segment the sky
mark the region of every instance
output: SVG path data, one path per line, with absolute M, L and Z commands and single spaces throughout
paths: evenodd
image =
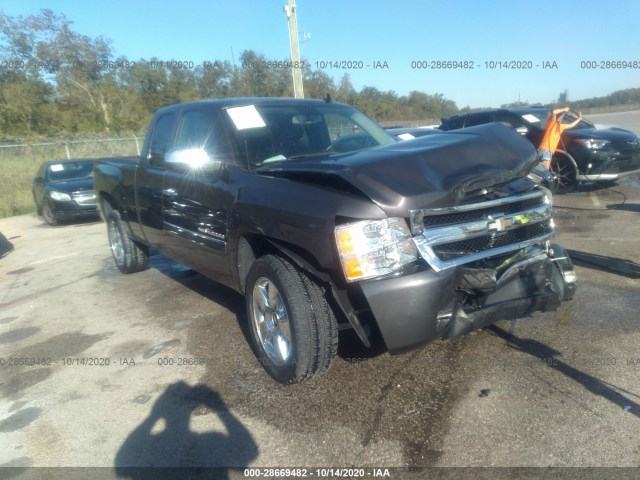
M 559 94 L 566 90 L 570 100 L 602 96 L 617 90 L 640 87 L 640 3 L 635 0 L 555 0 L 520 1 L 434 0 L 297 0 L 298 28 L 301 38 L 307 33 L 310 38 L 300 44 L 301 55 L 316 69 L 321 69 L 338 81 L 347 72 L 356 90 L 368 85 L 404 96 L 414 89 L 431 94 L 439 93 L 456 102 L 458 107 L 492 107 L 511 102 L 546 103 L 557 101 Z M 286 60 L 290 54 L 287 20 L 283 10 L 285 0 L 90 0 L 1 0 L 0 10 L 11 16 L 38 14 L 41 9 L 48 8 L 72 21 L 74 30 L 85 35 L 110 39 L 116 56 L 122 55 L 132 60 L 155 57 L 162 60 L 180 60 L 200 64 L 205 61 L 228 60 L 238 65 L 240 51 L 251 49 L 275 60 Z

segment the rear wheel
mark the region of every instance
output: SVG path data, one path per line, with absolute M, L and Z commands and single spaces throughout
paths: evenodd
M 123 273 L 133 273 L 146 269 L 148 264 L 148 253 L 146 247 L 131 240 L 126 232 L 120 215 L 117 210 L 112 210 L 109 214 L 107 218 L 108 239 L 113 259 L 118 269 Z
M 563 155 L 554 155 L 550 167 L 551 170 L 555 176 L 556 190 L 558 194 L 568 193 L 574 190 L 577 185 L 577 173 L 573 163 L 572 163 L 570 159 Z
M 255 352 L 263 368 L 277 381 L 284 384 L 298 383 L 324 372 L 329 368 L 337 352 L 338 340 L 337 323 L 333 312 L 326 299 L 324 290 L 309 277 L 286 260 L 275 255 L 267 255 L 255 261 L 248 274 L 246 286 L 246 302 L 252 340 Z

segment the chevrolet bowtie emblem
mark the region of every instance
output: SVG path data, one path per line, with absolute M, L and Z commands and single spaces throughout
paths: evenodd
M 514 222 L 512 217 L 508 217 L 493 215 L 488 216 L 489 221 L 487 226 L 488 230 L 493 230 L 497 232 L 501 232 L 506 230 L 512 226 Z

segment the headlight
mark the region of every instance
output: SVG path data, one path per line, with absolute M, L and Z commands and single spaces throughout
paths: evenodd
M 417 260 L 417 249 L 411 237 L 406 221 L 402 218 L 389 218 L 384 220 L 364 221 L 356 222 L 337 226 L 335 230 L 336 243 L 342 267 L 348 282 L 384 275 L 396 271 L 404 265 Z
M 51 191 L 49 194 L 51 199 L 55 200 L 56 201 L 63 201 L 63 202 L 72 200 L 71 196 L 69 194 L 62 192 L 55 191 Z
M 575 141 L 580 144 L 584 146 L 588 149 L 595 150 L 599 150 L 606 147 L 610 142 L 609 140 L 591 139 L 576 139 Z

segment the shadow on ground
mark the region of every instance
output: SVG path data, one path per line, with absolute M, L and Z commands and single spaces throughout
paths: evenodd
M 640 265 L 632 261 L 615 257 L 604 256 L 596 254 L 574 250 L 566 250 L 574 264 L 583 267 L 615 274 L 635 279 L 640 278 Z
M 565 375 L 581 385 L 590 392 L 605 399 L 637 417 L 640 418 L 640 405 L 629 397 L 640 399 L 640 395 L 633 393 L 592 376 L 577 369 L 560 360 L 561 352 L 535 340 L 521 338 L 506 331 L 495 325 L 491 325 L 487 331 L 505 340 L 510 347 L 538 358 L 551 368 Z
M 142 480 L 158 480 L 173 478 L 211 478 L 221 479 L 228 478 L 229 469 L 245 467 L 258 456 L 258 448 L 247 428 L 228 410 L 222 399 L 215 391 L 204 385 L 190 386 L 183 382 L 178 382 L 169 386 L 156 401 L 148 417 L 132 431 L 118 451 L 115 458 L 115 471 L 118 477 Z M 227 432 L 210 431 L 201 434 L 190 430 L 191 415 L 212 415 L 216 415 Z
M 608 209 L 615 210 L 620 210 L 633 212 L 638 213 L 640 213 L 640 204 L 636 204 L 634 203 L 630 204 L 626 203 L 622 203 L 622 204 L 607 206 Z

